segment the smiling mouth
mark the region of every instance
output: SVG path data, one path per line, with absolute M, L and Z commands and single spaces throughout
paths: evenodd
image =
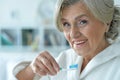
M 78 48 L 83 47 L 81 46 L 85 46 L 83 45 L 89 40 L 85 39 L 87 40 L 75 41 L 74 42 L 74 46 Z

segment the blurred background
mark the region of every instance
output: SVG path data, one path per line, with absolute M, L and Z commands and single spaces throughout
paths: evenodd
M 15 80 L 15 79 L 12 74 L 12 70 L 14 66 L 17 62 L 24 61 L 29 61 L 33 59 L 40 51 L 46 50 L 50 52 L 55 57 L 57 57 L 61 51 L 66 49 L 70 47 L 69 46 L 62 33 L 59 32 L 56 28 L 54 21 L 54 16 L 55 4 L 57 0 L 0 0 L 0 80 Z M 115 5 L 119 5 L 120 3 L 120 1 L 119 0 L 115 0 Z

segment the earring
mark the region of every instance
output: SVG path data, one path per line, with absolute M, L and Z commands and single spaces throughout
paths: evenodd
M 110 25 L 110 23 L 107 23 L 107 26 L 105 32 L 106 34 L 108 32 Z

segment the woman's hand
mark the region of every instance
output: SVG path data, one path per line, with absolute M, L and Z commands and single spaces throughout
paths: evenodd
M 54 75 L 57 74 L 57 73 L 59 70 L 60 69 L 59 66 L 55 60 L 49 53 L 50 52 L 45 51 L 43 52 L 42 52 L 34 59 L 30 65 L 30 66 L 35 74 L 37 74 L 41 76 L 44 76 L 48 74 L 50 75 Z

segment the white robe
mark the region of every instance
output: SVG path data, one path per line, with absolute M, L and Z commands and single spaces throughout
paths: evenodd
M 62 72 L 58 73 L 58 77 L 54 80 L 120 80 L 120 42 L 116 42 L 118 43 L 114 43 L 102 51 L 93 58 L 91 60 L 86 66 L 82 72 L 80 73 L 81 68 L 83 59 L 82 56 L 78 56 L 74 51 L 73 49 L 70 49 L 63 52 L 59 55 L 57 59 L 56 59 L 60 66 L 60 67 L 67 68 L 69 65 L 74 64 L 78 64 L 78 69 L 76 70 L 74 70 L 66 72 Z M 13 75 L 16 75 L 17 71 L 21 70 L 20 67 L 21 65 L 22 67 L 22 64 L 18 64 L 20 65 L 16 67 L 13 71 L 15 74 Z M 47 78 L 45 77 L 41 78 L 41 79 L 37 76 L 35 80 L 47 80 Z M 67 79 L 63 78 L 65 79 L 61 78 L 64 77 L 62 76 L 67 77 Z

